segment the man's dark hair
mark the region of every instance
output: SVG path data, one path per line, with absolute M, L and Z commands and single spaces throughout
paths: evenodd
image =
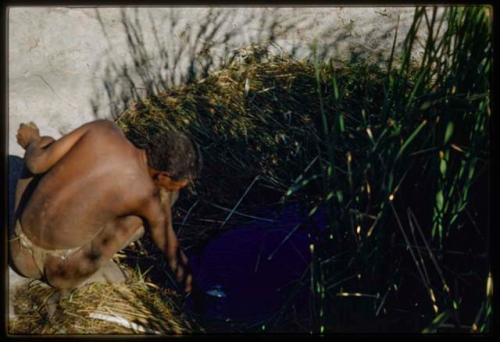
M 198 177 L 202 166 L 202 161 L 199 146 L 190 139 L 183 133 L 175 131 L 162 131 L 156 133 L 147 139 L 148 141 L 144 147 L 147 153 L 149 166 L 157 170 L 167 172 L 172 179 L 176 181 L 183 179 L 187 179 L 191 181 Z

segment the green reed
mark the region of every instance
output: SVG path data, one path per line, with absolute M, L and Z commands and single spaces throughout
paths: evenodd
M 409 253 L 428 299 L 426 314 L 433 316 L 424 332 L 436 331 L 450 322 L 457 330 L 464 326 L 459 319 L 459 296 L 449 289 L 450 278 L 445 276 L 435 254 L 442 252 L 450 233 L 464 226 L 470 191 L 481 167 L 488 163 L 488 124 L 490 116 L 489 87 L 492 57 L 490 8 L 483 6 L 464 7 L 428 8 L 420 7 L 415 10 L 414 19 L 400 52 L 391 51 L 381 98 L 374 106 L 366 83 L 371 71 L 364 69 L 362 75 L 352 73 L 351 79 L 365 87 L 365 96 L 354 105 L 343 98 L 335 72 L 325 75 L 320 72 L 320 61 L 314 61 L 320 105 L 321 129 L 321 158 L 323 203 L 327 210 L 329 230 L 316 239 L 313 269 L 318 270 L 312 275 L 311 294 L 328 287 L 330 296 L 313 296 L 314 307 L 322 312 L 325 307 L 342 308 L 346 298 L 375 298 L 372 308 L 361 321 L 365 323 L 378 317 L 387 297 L 380 294 L 398 277 L 408 276 L 397 272 L 396 260 L 383 255 L 384 249 L 391 248 L 391 239 L 401 239 Z M 407 193 L 397 193 L 402 188 L 412 191 L 406 179 L 407 175 L 427 183 L 425 200 L 434 204 L 425 210 L 409 200 Z M 334 308 L 329 318 L 314 311 L 315 331 L 321 333 L 328 324 L 334 330 L 345 329 L 347 323 Z M 486 301 L 478 314 L 485 325 L 488 310 Z M 421 230 L 419 220 L 428 223 L 432 228 L 430 232 Z M 417 44 L 424 48 L 422 56 L 414 59 Z M 359 281 L 341 282 L 351 272 Z M 333 85 L 325 95 L 318 89 L 326 84 Z M 391 270 L 396 273 L 387 278 L 379 276 Z M 478 323 L 474 323 L 469 330 L 479 331 Z M 349 87 L 349 77 L 344 84 L 345 92 Z M 412 212 L 420 208 L 418 219 Z M 433 252 L 430 245 L 438 247 L 438 252 Z M 397 236 L 389 227 L 397 227 Z M 423 250 L 413 247 L 423 243 Z M 346 310 L 353 310 L 354 306 L 348 306 Z M 462 228 L 464 236 L 469 233 Z

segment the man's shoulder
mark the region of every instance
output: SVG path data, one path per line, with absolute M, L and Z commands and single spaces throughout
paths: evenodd
M 106 120 L 98 120 L 87 123 L 81 127 L 86 127 L 86 135 L 85 144 L 93 145 L 97 145 L 102 151 L 106 146 L 111 147 L 115 150 L 118 145 L 122 148 L 124 153 L 128 149 L 130 150 L 130 145 L 128 140 L 125 136 L 121 129 L 112 121 Z M 119 157 L 119 154 L 114 156 Z
M 101 129 L 108 130 L 114 130 L 118 129 L 119 130 L 118 126 L 112 121 L 107 119 L 99 119 L 83 124 L 90 130 L 98 129 L 101 130 Z

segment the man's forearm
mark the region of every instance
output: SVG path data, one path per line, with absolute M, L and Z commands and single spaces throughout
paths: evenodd
M 55 139 L 49 136 L 41 136 L 43 137 L 34 138 L 29 144 L 26 148 L 26 153 L 28 153 L 28 151 L 32 151 L 31 153 L 33 153 L 33 151 L 36 151 L 43 149 L 47 147 L 55 141 Z
M 143 212 L 143 217 L 147 220 L 151 230 L 151 234 L 153 241 L 164 254 L 171 269 L 180 283 L 183 283 L 186 291 L 190 291 L 192 278 L 188 269 L 188 262 L 187 258 L 180 249 L 179 243 L 172 224 L 171 205 L 172 196 L 174 193 L 166 191 L 160 191 L 160 200 L 151 201 L 149 206 L 145 206 Z
M 40 156 L 44 151 L 44 149 L 51 145 L 55 140 L 55 139 L 49 136 L 36 137 L 26 146 L 26 150 L 24 158 L 26 165 L 30 171 L 35 174 L 39 173 L 38 166 L 38 160 Z
M 177 256 L 178 242 L 176 237 L 171 223 L 169 218 L 167 219 L 156 221 L 151 228 L 151 234 L 153 241 L 162 252 L 163 252 L 171 267 L 175 266 L 177 262 Z

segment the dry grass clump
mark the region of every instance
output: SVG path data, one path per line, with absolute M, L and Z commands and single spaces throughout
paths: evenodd
M 333 112 L 345 112 L 345 127 L 358 127 L 361 108 L 368 110 L 379 103 L 385 75 L 377 66 L 361 64 L 356 66 L 336 65 L 322 62 L 319 72 L 321 76 L 319 97 L 316 70 L 313 62 L 305 60 L 296 60 L 286 55 L 273 55 L 264 48 L 252 45 L 230 57 L 226 65 L 204 78 L 185 85 L 168 89 L 159 94 L 142 99 L 116 118 L 116 122 L 136 145 L 141 146 L 157 131 L 173 129 L 188 133 L 201 146 L 204 162 L 201 178 L 196 187 L 196 199 L 184 195 L 176 206 L 182 217 L 183 246 L 200 244 L 222 227 L 248 220 L 248 216 L 241 215 L 277 203 L 295 181 L 304 171 L 307 165 L 318 156 L 318 148 L 323 148 L 325 143 L 322 137 L 321 106 Z M 329 94 L 340 91 L 343 95 L 343 101 L 339 101 Z M 310 189 L 311 200 L 317 199 L 318 189 Z M 193 208 L 183 204 L 188 203 L 197 202 Z M 337 83 L 331 82 L 333 74 Z M 299 201 L 305 203 L 302 196 Z
M 17 319 L 9 321 L 9 333 L 25 335 L 40 334 L 67 334 L 71 335 L 94 334 L 157 334 L 166 335 L 191 333 L 193 329 L 189 321 L 180 313 L 176 303 L 176 295 L 173 291 L 160 288 L 154 284 L 149 282 L 137 271 L 130 270 L 131 277 L 124 283 L 116 284 L 94 283 L 75 290 L 68 295 L 60 299 L 58 304 L 51 309 L 49 303 L 55 298 L 56 290 L 45 285 L 38 281 L 32 281 L 16 292 L 14 303 Z
M 173 129 L 189 132 L 202 148 L 205 159 L 203 174 L 204 181 L 200 184 L 202 190 L 209 190 L 204 186 L 210 186 L 210 196 L 218 202 L 225 204 L 233 203 L 241 195 L 223 190 L 235 185 L 249 183 L 258 173 L 270 184 L 283 190 L 289 186 L 290 170 L 302 171 L 304 160 L 310 160 L 318 154 L 314 144 L 319 140 L 317 129 L 319 122 L 320 101 L 317 90 L 315 69 L 313 63 L 303 60 L 295 60 L 287 56 L 271 56 L 258 47 L 252 46 L 245 50 L 245 57 L 235 57 L 225 66 L 207 77 L 144 99 L 132 105 L 116 119 L 131 140 L 140 145 L 146 142 L 155 130 Z M 363 65 L 356 70 L 324 64 L 320 73 L 327 75 L 336 73 L 338 78 L 346 81 L 346 87 L 352 86 L 357 72 L 364 75 L 363 80 L 368 88 L 363 101 L 371 102 L 369 98 L 378 94 L 383 80 L 381 71 L 372 66 L 369 73 Z M 332 83 L 324 81 L 322 90 L 325 94 L 332 90 Z M 355 112 L 361 103 L 349 103 L 351 112 Z M 365 82 L 366 74 L 370 79 Z

